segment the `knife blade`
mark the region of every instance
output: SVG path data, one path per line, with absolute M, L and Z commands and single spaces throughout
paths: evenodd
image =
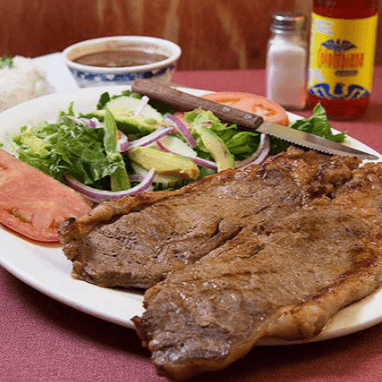
M 356 156 L 364 159 L 375 160 L 380 159 L 376 156 L 323 138 L 282 125 L 266 122 L 261 116 L 247 112 L 222 104 L 215 102 L 180 91 L 170 86 L 164 85 L 151 80 L 135 80 L 132 85 L 132 91 L 156 100 L 162 101 L 172 106 L 181 111 L 190 111 L 199 108 L 211 111 L 218 118 L 226 122 L 233 123 L 240 125 L 243 129 L 255 131 L 277 137 L 297 145 L 335 155 L 350 156 Z

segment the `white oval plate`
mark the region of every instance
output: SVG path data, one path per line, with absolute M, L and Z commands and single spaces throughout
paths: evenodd
M 130 318 L 136 315 L 140 316 L 144 310 L 142 306 L 143 297 L 142 293 L 116 289 L 101 288 L 85 282 L 73 279 L 71 275 L 72 263 L 63 255 L 60 244 L 40 244 L 27 240 L 0 226 L 0 264 L 12 274 L 27 284 L 45 294 L 61 302 L 84 312 L 114 323 L 130 328 L 134 328 Z M 21 127 L 26 124 L 34 124 L 46 120 L 55 120 L 59 111 L 68 109 L 70 103 L 74 101 L 74 112 L 85 112 L 93 110 L 101 94 L 107 90 L 111 94 L 119 94 L 122 90 L 129 89 L 128 85 L 108 87 L 90 88 L 53 94 L 38 98 L 16 106 L 0 114 L 0 143 L 5 143 L 5 149 L 10 138 L 13 134 L 18 133 Z M 382 321 L 382 289 L 361 301 L 343 309 L 333 317 L 324 329 L 314 340 L 315 341 L 338 337 L 370 327 Z M 382 159 L 380 155 L 365 145 L 349 137 L 347 144 L 358 149 L 377 155 Z M 263 341 L 261 344 L 272 345 L 288 344 L 292 342 L 276 340 Z M 195 95 L 200 95 L 207 92 L 194 89 L 183 89 Z M 291 120 L 299 119 L 296 115 L 290 114 Z

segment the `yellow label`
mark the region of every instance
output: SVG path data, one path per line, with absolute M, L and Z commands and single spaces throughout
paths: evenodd
M 320 98 L 331 99 L 356 99 L 371 95 L 372 84 L 378 17 L 377 14 L 371 17 L 360 19 L 335 19 L 321 16 L 313 13 L 312 18 L 309 65 L 308 86 L 310 93 Z

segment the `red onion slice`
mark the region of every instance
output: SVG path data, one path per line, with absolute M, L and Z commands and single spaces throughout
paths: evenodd
M 163 143 L 158 140 L 156 143 L 159 148 L 163 151 L 171 153 L 176 155 L 180 155 L 186 157 L 190 159 L 196 164 L 202 167 L 208 168 L 217 171 L 217 165 L 215 162 L 196 157 L 177 153 L 167 148 Z
M 165 118 L 169 120 L 176 125 L 177 129 L 190 145 L 193 149 L 194 148 L 198 145 L 196 141 L 192 136 L 188 128 L 180 119 L 173 115 L 166 115 Z
M 128 138 L 124 133 L 118 130 L 119 138 L 117 142 L 117 150 L 121 153 L 127 151 L 129 143 Z
M 89 126 L 89 127 L 94 128 L 100 128 L 104 127 L 104 123 L 99 121 L 97 118 L 94 117 L 88 120 Z
M 132 182 L 143 182 L 141 181 L 145 178 L 144 177 L 142 174 L 138 173 L 133 173 L 135 174 L 130 174 L 129 176 L 129 180 Z
M 90 127 L 88 123 L 83 120 L 85 119 L 81 118 L 72 116 L 65 116 L 66 119 L 74 123 L 81 125 L 85 125 Z
M 268 155 L 270 150 L 270 141 L 269 136 L 265 134 L 261 134 L 259 147 L 257 149 L 251 156 L 244 160 L 236 163 L 235 168 L 239 168 L 242 169 L 249 165 L 254 164 L 258 164 L 265 160 L 265 159 Z
M 86 118 L 70 116 L 65 116 L 66 119 L 70 120 L 70 121 L 80 125 L 84 125 L 89 127 L 92 128 L 100 128 L 104 126 L 104 123 L 101 122 L 96 118 L 95 117 L 90 119 Z
M 208 168 L 212 170 L 217 171 L 218 167 L 216 163 L 216 162 L 211 161 L 207 160 L 197 157 L 187 157 L 192 160 L 195 164 L 205 168 Z
M 149 99 L 147 96 L 143 96 L 140 103 L 137 107 L 134 113 L 135 117 L 136 116 L 142 115 L 141 114 L 148 103 Z
M 265 141 L 263 150 L 260 154 L 257 159 L 252 162 L 252 164 L 260 164 L 268 157 L 270 150 L 271 146 L 270 144 L 270 140 L 268 135 L 266 135 L 266 139 Z
M 170 127 L 166 128 L 161 127 L 159 128 L 153 132 L 139 139 L 130 142 L 127 148 L 127 152 L 128 151 L 134 148 L 139 147 L 146 146 L 154 143 L 168 134 L 174 131 L 174 127 Z
M 177 153 L 174 152 L 170 150 L 158 140 L 156 143 L 157 145 L 162 151 L 175 154 Z M 180 154 L 176 154 L 178 155 L 180 155 Z
M 95 202 L 101 202 L 108 199 L 117 200 L 129 195 L 132 195 L 146 191 L 151 185 L 155 176 L 155 171 L 151 169 L 144 178 L 138 185 L 127 190 L 113 192 L 109 191 L 98 190 L 91 187 L 87 186 L 80 182 L 70 176 L 66 175 L 65 178 L 69 186 L 83 194 L 87 198 Z

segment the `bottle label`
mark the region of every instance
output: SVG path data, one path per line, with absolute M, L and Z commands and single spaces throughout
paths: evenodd
M 311 41 L 309 63 L 308 85 L 309 93 L 317 97 L 327 99 L 357 99 L 369 96 L 371 91 L 372 84 L 376 37 L 376 31 L 378 19 L 377 14 L 371 17 L 360 19 L 335 19 L 321 16 L 313 13 L 312 18 Z

